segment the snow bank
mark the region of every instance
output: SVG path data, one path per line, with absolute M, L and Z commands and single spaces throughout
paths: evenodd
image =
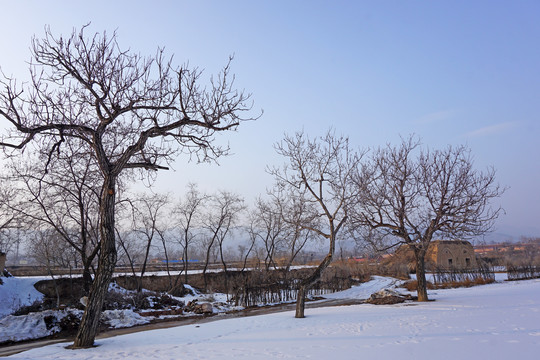
M 121 328 L 132 327 L 138 325 L 146 324 L 150 322 L 150 320 L 136 313 L 131 310 L 105 310 L 101 315 L 101 319 L 105 322 L 112 328 Z
M 22 278 L 10 277 L 8 278 L 2 277 L 3 285 L 0 285 L 0 319 L 15 312 L 15 311 L 21 307 L 30 305 L 36 301 L 42 299 L 43 295 L 34 288 L 35 278 Z
M 16 316 L 10 315 L 0 319 L 0 329 L 3 329 L 0 333 L 0 344 L 6 342 L 11 341 L 15 342 L 45 337 L 60 332 L 61 330 L 59 322 L 70 314 L 80 318 L 82 315 L 82 311 L 76 310 L 67 310 L 63 311 L 53 310 L 47 310 L 42 312 L 33 313 L 23 316 Z
M 377 276 L 373 276 L 369 282 L 363 283 L 357 286 L 354 286 L 349 289 L 343 291 L 330 294 L 325 294 L 324 297 L 328 299 L 339 299 L 343 298 L 350 299 L 366 299 L 370 297 L 370 295 L 383 289 L 395 288 L 404 282 L 394 278 Z

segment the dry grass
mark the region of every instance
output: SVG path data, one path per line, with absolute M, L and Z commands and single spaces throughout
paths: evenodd
M 463 281 L 454 281 L 434 284 L 428 281 L 427 283 L 427 287 L 429 290 L 438 289 L 444 289 L 465 287 L 469 287 L 488 284 L 494 282 L 494 280 L 481 278 L 477 278 L 473 280 L 467 279 Z M 416 291 L 418 285 L 416 280 L 412 280 L 404 283 L 402 287 L 409 291 Z
M 435 285 L 435 288 L 441 289 L 454 288 L 465 287 L 469 287 L 488 284 L 494 282 L 494 280 L 492 279 L 487 279 L 480 277 L 473 279 L 468 279 L 461 281 L 458 282 L 456 281 L 440 283 Z

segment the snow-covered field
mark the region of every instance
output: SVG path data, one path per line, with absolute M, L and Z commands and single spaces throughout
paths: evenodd
M 514 282 L 504 282 L 470 288 L 431 291 L 429 296 L 437 301 L 425 303 L 409 303 L 387 306 L 361 305 L 307 309 L 305 319 L 295 319 L 292 312 L 223 320 L 202 324 L 155 330 L 98 340 L 96 348 L 81 350 L 67 350 L 64 343 L 31 350 L 11 357 L 19 359 L 246 359 L 414 359 L 538 359 L 540 352 L 540 279 Z M 378 278 L 372 281 L 332 297 L 362 297 L 383 286 L 392 286 L 394 279 Z

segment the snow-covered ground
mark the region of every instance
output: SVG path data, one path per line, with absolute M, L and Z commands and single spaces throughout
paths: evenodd
M 59 333 L 62 327 L 60 323 L 64 321 L 70 322 L 71 317 L 81 318 L 84 311 L 70 308 L 63 310 L 50 310 L 38 312 L 32 312 L 26 315 L 16 316 L 12 314 L 22 306 L 31 305 L 34 301 L 43 299 L 43 295 L 34 288 L 33 284 L 44 277 L 19 278 L 18 277 L 2 278 L 4 284 L 0 286 L 0 344 L 11 342 L 39 339 Z M 152 315 L 144 316 L 130 309 L 106 310 L 101 315 L 101 320 L 111 328 L 123 328 L 146 324 L 155 319 L 170 317 L 180 317 L 184 315 Z M 195 289 L 185 285 L 194 293 L 178 299 L 187 303 L 195 300 L 202 304 L 208 302 L 212 304 L 212 312 L 221 313 L 233 310 L 241 310 L 242 308 L 233 306 L 226 303 L 226 294 L 215 293 L 210 296 L 198 293 Z M 110 290 L 127 295 L 134 292 L 122 289 L 113 282 L 110 286 Z M 193 313 L 186 313 L 186 316 L 193 316 Z M 149 309 L 141 312 L 153 311 Z
M 540 348 L 540 279 L 514 282 L 506 282 L 469 288 L 430 291 L 430 297 L 436 301 L 424 303 L 407 303 L 387 306 L 361 305 L 307 309 L 305 319 L 295 319 L 293 312 L 288 312 L 242 318 L 228 319 L 202 324 L 155 330 L 98 340 L 95 348 L 80 350 L 66 350 L 63 343 L 32 350 L 12 356 L 18 359 L 155 359 L 335 359 L 491 359 L 537 359 Z M 332 297 L 361 297 L 383 286 L 392 286 L 394 279 L 376 278 L 370 282 Z
M 27 277 L 16 278 L 14 277 L 1 277 L 3 285 L 0 285 L 0 319 L 12 313 L 21 307 L 30 305 L 34 302 L 43 298 L 43 295 L 34 288 L 34 284 L 41 278 Z

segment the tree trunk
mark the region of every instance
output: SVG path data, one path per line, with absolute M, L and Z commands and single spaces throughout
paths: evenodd
M 93 346 L 95 338 L 98 332 L 100 315 L 102 311 L 104 301 L 115 268 L 117 257 L 115 242 L 115 234 L 114 230 L 115 222 L 115 178 L 110 178 L 105 180 L 101 195 L 100 214 L 100 220 L 101 250 L 96 275 L 90 290 L 90 295 L 88 301 L 78 332 L 74 341 L 73 348 L 88 348 Z
M 225 291 L 227 295 L 227 300 L 229 300 L 229 287 L 228 276 L 229 276 L 227 267 L 226 262 L 224 259 L 223 252 L 223 248 L 222 243 L 223 245 L 223 239 L 220 239 L 219 244 L 219 249 L 220 257 L 222 264 L 224 272 L 224 281 Z
M 330 243 L 330 248 L 329 252 L 325 258 L 321 263 L 309 277 L 301 282 L 297 295 L 297 299 L 296 308 L 295 318 L 304 318 L 305 302 L 305 297 L 308 291 L 320 278 L 325 268 L 331 263 L 333 255 L 335 251 L 335 240 L 331 238 Z
M 207 271 L 210 260 L 211 252 L 212 247 L 215 240 L 215 233 L 213 238 L 211 242 L 208 246 L 206 254 L 205 263 L 203 269 L 204 288 L 206 292 L 208 290 L 207 275 Z
M 92 278 L 90 268 L 91 264 L 91 260 L 90 262 L 86 261 L 83 261 L 83 277 L 82 275 L 83 281 L 83 287 L 84 295 L 87 296 L 89 295 L 90 289 L 92 282 Z
M 186 245 L 184 252 L 183 261 L 184 280 L 184 283 L 187 284 L 188 282 L 188 276 L 189 264 L 187 242 Z
M 416 266 L 417 288 L 418 301 L 428 301 L 427 286 L 425 267 L 425 250 L 416 250 L 415 252 Z
M 56 280 L 52 272 L 50 264 L 50 262 L 48 259 L 47 264 L 47 269 L 50 277 L 51 277 L 53 284 L 56 296 L 56 307 L 59 308 L 60 306 L 60 295 L 56 281 Z
M 306 293 L 308 289 L 305 285 L 301 285 L 298 291 L 297 296 L 295 318 L 303 318 L 305 317 L 304 313 L 305 307 L 305 299 Z

